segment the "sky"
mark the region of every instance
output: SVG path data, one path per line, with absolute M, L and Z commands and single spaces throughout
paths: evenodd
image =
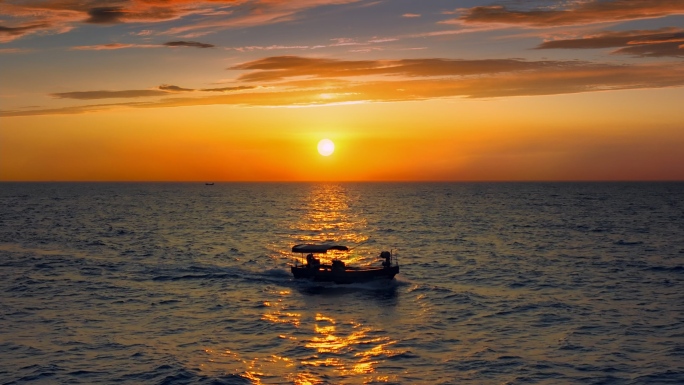
M 568 0 L 564 1 L 416 0 L 0 0 L 0 181 L 628 181 L 684 180 L 684 0 Z M 334 141 L 335 151 L 329 157 L 318 154 L 317 145 L 324 138 Z

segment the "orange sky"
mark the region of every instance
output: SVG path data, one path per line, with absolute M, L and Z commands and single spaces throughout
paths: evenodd
M 684 5 L 666 1 L 632 1 L 628 10 L 623 1 L 539 2 L 514 9 L 493 1 L 435 2 L 380 2 L 355 0 L 286 2 L 240 0 L 204 2 L 129 1 L 112 1 L 110 7 L 89 6 L 83 2 L 8 1 L 0 6 L 0 181 L 353 181 L 422 180 L 466 181 L 515 180 L 684 180 L 684 64 Z M 316 145 L 321 138 L 333 139 L 337 148 L 329 158 L 317 154 Z

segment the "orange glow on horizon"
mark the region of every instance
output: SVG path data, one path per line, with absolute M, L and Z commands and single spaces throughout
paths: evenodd
M 684 67 L 681 63 L 684 6 L 675 1 L 613 1 L 591 0 L 559 2 L 552 7 L 497 5 L 480 0 L 449 12 L 439 2 L 415 2 L 410 12 L 397 12 L 392 2 L 363 2 L 359 0 L 273 1 L 251 0 L 194 0 L 128 2 L 125 12 L 96 9 L 71 0 L 10 1 L 2 8 L 6 15 L 0 35 L 0 85 L 0 181 L 205 181 L 224 182 L 335 181 L 471 181 L 684 180 L 684 108 Z M 323 137 L 333 141 L 317 154 L 314 149 Z
M 673 101 L 653 109 L 649 122 L 662 128 L 644 133 L 636 116 L 629 113 L 615 114 L 643 102 L 641 92 L 634 91 L 634 98 L 626 98 L 615 111 L 601 101 L 613 99 L 593 94 L 593 103 L 584 96 L 561 96 L 552 103 L 548 100 L 535 118 L 523 112 L 540 101 L 518 99 L 493 102 L 469 101 L 444 101 L 375 105 L 334 106 L 300 109 L 267 109 L 267 115 L 260 109 L 205 107 L 165 111 L 161 116 L 155 109 L 122 115 L 117 113 L 62 117 L 45 124 L 40 118 L 3 120 L 0 144 L 0 174 L 2 180 L 31 181 L 282 181 L 439 181 L 564 180 L 684 180 L 684 170 L 676 165 L 684 163 L 684 156 L 679 149 L 684 142 L 684 134 L 677 125 L 678 117 L 659 113 L 671 109 Z M 322 156 L 313 150 L 322 136 L 335 142 L 335 153 L 330 156 Z M 564 107 L 569 102 L 582 103 L 583 114 L 576 114 Z M 243 129 L 252 126 L 262 127 L 259 132 Z M 197 120 L 197 109 L 202 110 L 203 119 Z

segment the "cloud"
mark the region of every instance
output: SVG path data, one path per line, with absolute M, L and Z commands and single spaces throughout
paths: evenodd
M 445 21 L 442 23 L 471 24 L 501 24 L 535 28 L 555 27 L 561 25 L 578 25 L 655 18 L 684 14 L 684 2 L 680 1 L 664 0 L 589 0 L 570 2 L 570 7 L 563 9 L 550 9 L 512 10 L 504 6 L 497 5 L 491 6 L 480 6 L 461 10 L 458 18 Z
M 226 92 L 250 90 L 258 87 L 255 86 L 239 86 L 201 89 L 184 88 L 176 85 L 162 84 L 155 89 L 135 90 L 131 90 L 109 91 L 105 90 L 91 91 L 81 91 L 58 93 L 52 93 L 50 96 L 61 99 L 89 100 L 108 99 L 129 99 L 164 96 L 180 93 L 200 91 L 211 92 Z
M 328 46 L 322 45 L 314 45 L 310 46 L 306 45 L 271 45 L 269 46 L 253 46 L 233 47 L 228 49 L 235 50 L 241 52 L 263 51 L 278 50 L 310 50 L 324 48 Z
M 235 86 L 227 87 L 211 88 L 207 88 L 196 90 L 198 89 L 183 88 L 178 86 L 165 84 L 158 87 L 161 90 L 171 92 L 192 92 L 196 91 L 211 92 L 229 92 L 247 90 L 254 89 L 258 86 Z
M 329 59 L 294 57 L 271 57 L 237 65 L 231 68 L 251 71 L 237 78 L 244 81 L 260 81 L 277 85 L 284 80 L 309 79 L 309 86 L 314 88 L 316 79 L 322 84 L 333 79 L 350 79 L 347 83 L 331 88 L 341 95 L 352 95 L 343 101 L 386 101 L 419 100 L 448 97 L 484 98 L 514 96 L 547 95 L 627 89 L 654 88 L 684 86 L 684 68 L 671 64 L 637 66 L 594 63 L 579 61 L 530 61 L 515 59 L 462 60 L 437 58 L 369 61 L 346 61 Z M 367 80 L 366 75 L 373 75 Z
M 363 0 L 300 0 L 296 1 L 284 0 L 220 0 L 216 1 L 205 0 L 198 3 L 204 9 L 199 14 L 207 17 L 199 21 L 187 24 L 181 27 L 170 28 L 165 34 L 189 36 L 198 36 L 221 30 L 273 24 L 296 20 L 302 17 L 307 10 L 318 7 L 334 5 L 340 5 L 356 3 Z M 224 9 L 229 6 L 233 7 L 229 12 Z M 155 0 L 161 2 L 165 0 Z
M 135 98 L 167 95 L 168 93 L 163 90 L 125 90 L 121 91 L 84 91 L 76 92 L 54 93 L 49 95 L 56 98 L 65 99 L 90 100 L 116 98 Z
M 178 86 L 165 84 L 164 85 L 160 85 L 158 88 L 163 91 L 176 92 L 189 92 L 196 91 L 193 89 L 183 88 Z
M 684 41 L 684 29 L 676 28 L 664 28 L 659 30 L 651 31 L 645 30 L 612 32 L 610 31 L 596 34 L 575 39 L 562 39 L 546 41 L 535 48 L 537 49 L 585 49 L 608 48 L 621 48 L 613 52 L 616 54 L 626 54 L 643 57 L 684 57 L 684 50 L 679 47 Z
M 32 51 L 28 49 L 14 48 L 0 48 L 0 54 L 14 54 L 27 53 Z
M 29 34 L 48 29 L 52 26 L 47 23 L 40 23 L 36 24 L 27 25 L 16 27 L 12 27 L 0 26 L 0 42 L 9 42 Z
M 684 40 L 677 42 L 655 44 L 643 44 L 621 48 L 613 52 L 615 54 L 626 54 L 641 57 L 680 57 L 684 58 Z
M 361 51 L 366 52 L 372 50 L 381 50 L 381 48 L 371 46 L 391 42 L 398 41 L 399 37 L 373 37 L 366 40 L 359 40 L 351 38 L 336 38 L 328 39 L 332 42 L 328 44 L 310 45 L 283 45 L 253 46 L 231 47 L 229 49 L 241 52 L 266 51 L 279 50 L 311 50 L 334 47 L 362 47 L 353 49 L 350 52 L 357 52 Z
M 494 59 L 472 60 L 432 58 L 424 59 L 346 61 L 334 59 L 312 58 L 293 56 L 275 56 L 240 64 L 229 68 L 231 70 L 252 70 L 247 73 L 239 76 L 238 80 L 250 82 L 258 81 L 263 82 L 270 82 L 279 81 L 289 78 L 301 77 L 336 78 L 381 75 L 417 77 L 454 76 L 479 75 L 496 73 L 568 66 L 570 62 L 546 61 L 528 61 L 516 59 Z
M 130 102 L 125 103 L 116 103 L 92 105 L 74 106 L 58 108 L 46 109 L 17 110 L 5 111 L 0 111 L 0 117 L 38 116 L 45 115 L 69 115 L 89 113 L 94 113 L 102 111 L 108 111 L 119 108 L 127 108 L 140 107 L 143 103 Z
M 216 47 L 212 44 L 196 42 L 197 41 L 172 41 L 170 42 L 164 43 L 165 46 L 172 47 L 185 47 L 206 48 L 212 48 Z
M 185 47 L 208 48 L 212 48 L 216 46 L 210 44 L 191 41 L 173 41 L 162 44 L 141 44 L 119 43 L 112 43 L 95 45 L 85 46 L 76 46 L 71 48 L 71 50 L 115 50 L 133 48 L 165 48 Z
M 209 92 L 226 92 L 248 90 L 257 88 L 257 86 L 238 86 L 200 89 L 184 88 L 176 85 L 162 84 L 155 89 L 137 90 L 130 90 L 110 91 L 106 90 L 90 91 L 81 91 L 58 93 L 52 93 L 50 96 L 61 99 L 89 100 L 106 99 L 125 99 L 149 97 L 167 96 L 176 93 L 202 91 Z
M 0 26 L 0 34 L 4 35 L 13 36 L 17 36 L 22 35 L 30 31 L 37 29 L 44 28 L 50 25 L 46 24 L 33 24 L 35 25 L 30 25 L 19 27 L 10 27 Z
M 227 87 L 213 88 L 202 89 L 199 91 L 218 92 L 229 92 L 238 91 L 249 90 L 254 89 L 259 87 L 256 86 L 235 86 L 231 87 Z
M 445 98 L 490 98 L 547 95 L 672 87 L 684 87 L 684 67 L 676 63 L 629 65 L 604 64 L 579 61 L 528 61 L 516 59 L 464 60 L 433 58 L 394 60 L 347 61 L 319 58 L 293 57 L 269 57 L 237 65 L 230 68 L 248 70 L 246 82 L 257 78 L 265 82 L 264 87 L 245 84 L 235 86 L 199 89 L 186 88 L 166 84 L 154 89 L 118 91 L 84 91 L 51 94 L 53 97 L 86 100 L 113 98 L 137 98 L 157 96 L 167 97 L 145 102 L 124 101 L 120 103 L 77 106 L 58 109 L 24 109 L 0 112 L 3 117 L 92 112 L 118 108 L 169 108 L 183 106 L 214 105 L 259 106 L 310 106 L 355 103 L 415 101 Z M 198 91 L 220 93 L 212 96 Z M 188 95 L 181 97 L 169 97 L 180 93 Z
M 83 21 L 87 23 L 98 24 L 115 24 L 122 23 L 122 18 L 127 14 L 122 7 L 97 7 L 89 10 L 88 11 L 89 18 Z
M 159 47 L 155 45 L 140 45 L 134 44 L 112 43 L 107 43 L 109 44 L 104 44 L 88 46 L 76 46 L 71 48 L 71 50 L 97 50 L 95 51 L 104 50 L 114 50 L 132 48 L 142 48 Z
M 213 9 L 240 4 L 241 0 L 222 0 L 214 1 L 208 0 L 195 2 L 186 0 L 115 0 L 107 2 L 90 1 L 81 3 L 73 1 L 47 0 L 48 4 L 78 12 L 85 12 L 89 17 L 82 22 L 94 24 L 144 23 L 152 23 L 173 20 L 196 14 L 211 14 Z M 29 3 L 35 3 L 37 0 L 29 0 Z M 102 3 L 110 5 L 102 7 Z
M 614 90 L 677 87 L 684 86 L 684 69 L 674 64 L 644 65 L 607 65 L 572 61 L 553 65 L 530 62 L 527 70 L 515 70 L 468 76 L 420 76 L 396 79 L 392 77 L 384 80 L 332 82 L 328 79 L 311 79 L 307 89 L 302 87 L 264 89 L 254 92 L 193 99 L 169 99 L 159 102 L 156 106 L 227 104 L 263 106 L 321 105 L 333 103 L 411 101 L 454 97 L 485 98 L 563 94 Z M 432 63 L 435 59 L 427 59 L 425 63 Z M 439 73 L 440 69 L 430 73 Z
M 32 33 L 52 34 L 68 32 L 82 23 L 106 26 L 115 24 L 134 23 L 157 23 L 186 18 L 185 26 L 170 29 L 163 33 L 171 35 L 180 34 L 197 36 L 219 30 L 277 23 L 297 19 L 308 9 L 329 5 L 339 5 L 359 2 L 362 0 L 309 0 L 293 1 L 271 0 L 85 0 L 24 0 L 16 3 L 0 2 L 0 14 L 14 21 L 16 25 L 3 25 L 0 29 L 0 42 L 12 41 Z M 189 16 L 200 16 L 193 19 Z
M 643 44 L 660 43 L 675 40 L 682 40 L 684 37 L 684 30 L 677 28 L 665 28 L 657 31 L 642 31 L 644 30 L 615 32 L 607 31 L 575 39 L 563 39 L 546 41 L 538 46 L 537 49 L 580 49 L 603 48 L 620 47 L 632 44 Z
M 421 14 L 411 13 L 406 13 L 402 15 L 402 17 L 407 18 L 417 18 L 421 17 Z

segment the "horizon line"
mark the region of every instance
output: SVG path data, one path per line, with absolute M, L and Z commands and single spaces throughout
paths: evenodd
M 576 180 L 336 180 L 299 180 L 295 181 L 289 180 L 245 180 L 223 181 L 197 180 L 87 180 L 0 180 L 0 183 L 139 183 L 141 184 L 148 183 L 204 184 L 208 183 L 217 184 L 265 184 L 270 183 L 277 184 L 335 183 L 408 183 L 513 183 L 683 183 L 684 179 L 664 179 L 642 180 L 597 180 L 589 179 L 585 180 L 580 179 Z

